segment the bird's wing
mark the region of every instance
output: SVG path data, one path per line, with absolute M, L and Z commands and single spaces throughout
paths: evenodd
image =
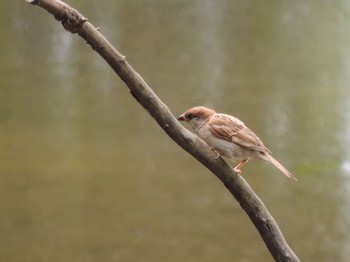
M 254 150 L 270 153 L 270 152 L 264 145 L 260 139 L 247 127 L 246 127 L 244 123 L 238 119 L 232 116 L 224 114 L 216 114 L 210 118 L 208 123 L 209 129 L 212 134 L 217 137 L 234 143 L 247 148 Z

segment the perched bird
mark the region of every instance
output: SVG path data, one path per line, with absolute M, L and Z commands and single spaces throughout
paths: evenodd
M 201 138 L 211 147 L 218 157 L 221 156 L 240 160 L 240 163 L 233 170 L 238 174 L 242 173 L 240 169 L 249 159 L 259 159 L 271 163 L 281 171 L 287 177 L 297 181 L 295 177 L 271 155 L 271 151 L 266 147 L 256 134 L 251 131 L 242 121 L 230 115 L 217 113 L 213 110 L 202 106 L 198 106 L 189 109 L 180 116 L 178 118 L 179 121 L 185 121 L 193 128 L 197 135 Z

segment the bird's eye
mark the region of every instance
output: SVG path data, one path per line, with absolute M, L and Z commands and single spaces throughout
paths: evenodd
M 190 114 L 187 115 L 187 119 L 190 120 L 192 120 L 194 117 L 194 115 L 190 113 Z

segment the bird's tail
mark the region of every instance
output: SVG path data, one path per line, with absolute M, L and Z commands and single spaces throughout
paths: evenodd
M 292 175 L 287 169 L 274 158 L 271 155 L 267 154 L 264 156 L 266 157 L 266 161 L 267 161 L 271 163 L 276 167 L 285 175 L 289 178 L 295 181 L 297 181 L 297 178 Z

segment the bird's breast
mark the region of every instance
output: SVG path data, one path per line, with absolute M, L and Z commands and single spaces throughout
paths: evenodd
M 252 150 L 243 147 L 235 143 L 214 136 L 206 126 L 204 126 L 198 130 L 197 131 L 198 136 L 202 138 L 209 146 L 214 148 L 223 156 L 229 158 L 239 159 L 239 160 L 252 158 Z

